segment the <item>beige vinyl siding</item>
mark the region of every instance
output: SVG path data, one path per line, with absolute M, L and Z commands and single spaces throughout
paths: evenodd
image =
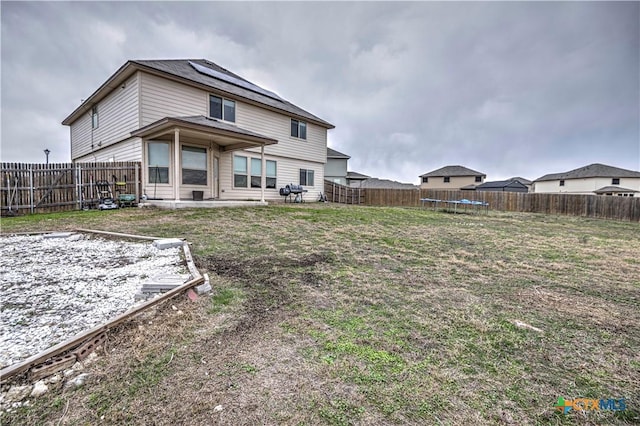
M 307 122 L 307 140 L 290 137 L 291 116 L 286 114 L 267 110 L 231 97 L 200 89 L 145 73 L 141 73 L 141 113 L 142 121 L 141 126 L 147 125 L 168 116 L 185 116 L 198 115 L 209 116 L 209 95 L 214 94 L 236 101 L 236 125 L 241 128 L 255 132 L 278 140 L 278 144 L 267 147 L 267 154 L 301 159 L 309 161 L 325 162 L 327 129 Z
M 601 177 L 597 178 L 566 179 L 564 186 L 560 186 L 560 180 L 534 182 L 534 193 L 562 193 L 585 194 L 592 194 L 594 191 L 607 186 L 615 186 L 640 191 L 640 178 L 620 178 L 620 183 L 616 185 L 612 185 L 612 177 Z
M 423 189 L 437 189 L 456 190 L 468 185 L 479 185 L 484 182 L 484 178 L 482 182 L 475 182 L 475 176 L 454 176 L 450 177 L 450 182 L 444 182 L 444 177 L 440 176 L 428 176 L 428 183 L 422 183 L 421 181 L 420 188 Z
M 307 140 L 290 137 L 291 115 L 267 110 L 231 97 L 200 89 L 145 73 L 140 73 L 141 83 L 141 126 L 145 126 L 165 117 L 198 115 L 209 116 L 209 95 L 214 94 L 236 101 L 236 126 L 278 140 L 278 144 L 267 147 L 265 152 L 270 155 L 300 159 L 308 161 L 325 163 L 326 159 L 326 142 L 327 132 L 325 128 L 307 122 Z M 259 152 L 259 148 L 254 151 Z
M 103 148 L 129 137 L 131 132 L 139 128 L 138 117 L 138 75 L 134 74 L 122 84 L 115 88 L 103 99 L 96 104 L 98 113 L 98 127 L 92 130 L 92 107 L 73 123 L 71 125 L 71 151 L 73 160 L 86 155 L 97 149 Z
M 183 84 L 149 74 L 145 73 L 140 73 L 141 81 L 141 127 L 152 123 L 165 117 L 202 115 L 208 116 L 208 92 Z
M 344 185 L 346 185 L 347 165 L 347 159 L 327 159 L 324 169 L 325 173 L 325 178 L 334 182 Z
M 73 162 L 80 157 L 90 152 L 91 152 L 91 113 L 83 115 L 73 123 L 70 126 L 71 150 L 71 158 Z
M 326 142 L 327 132 L 325 128 L 307 122 L 307 140 L 291 137 L 291 116 L 268 110 L 249 104 L 236 102 L 236 124 L 241 127 L 278 140 L 278 144 L 267 146 L 265 152 L 271 155 L 293 158 L 314 162 L 324 163 L 326 159 Z
M 265 189 L 265 200 L 282 200 L 282 196 L 279 195 L 279 189 L 289 184 L 299 184 L 299 173 L 300 169 L 314 170 L 314 187 L 304 186 L 309 191 L 304 194 L 305 201 L 316 201 L 319 197 L 319 193 L 323 191 L 324 181 L 324 168 L 322 163 L 297 160 L 288 158 L 269 155 L 265 155 L 265 160 L 272 160 L 277 162 L 277 176 L 275 189 Z M 261 195 L 260 188 L 233 188 L 233 155 L 237 155 L 244 156 L 248 158 L 260 158 L 260 154 L 247 151 L 235 151 L 235 152 L 223 154 L 220 159 L 220 199 L 227 200 L 259 200 Z
M 93 162 L 124 161 L 141 161 L 142 156 L 141 145 L 142 147 L 141 138 L 132 138 L 114 145 L 99 149 L 91 153 L 75 159 L 74 162 Z
M 169 184 L 158 184 L 148 183 L 148 179 L 144 178 L 142 187 L 144 195 L 151 199 L 156 199 L 173 200 L 174 198 L 173 194 L 174 194 L 173 186 Z M 171 176 L 170 181 L 171 183 Z

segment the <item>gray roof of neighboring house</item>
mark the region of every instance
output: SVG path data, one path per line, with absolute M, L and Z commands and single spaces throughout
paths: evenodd
M 342 159 L 350 159 L 351 157 L 347 155 L 337 151 L 331 148 L 327 147 L 327 158 Z
M 102 99 L 113 89 L 114 85 L 119 84 L 126 78 L 131 75 L 137 70 L 160 73 L 192 84 L 203 85 L 209 88 L 241 98 L 258 103 L 265 106 L 288 113 L 296 117 L 305 119 L 327 128 L 335 128 L 332 124 L 310 113 L 295 105 L 212 62 L 205 59 L 176 59 L 172 60 L 129 60 L 119 69 L 85 101 L 62 122 L 68 125 L 77 119 L 77 115 L 90 108 Z M 228 81 L 202 73 L 195 69 L 190 62 L 202 67 L 206 67 L 217 73 L 224 74 Z M 258 88 L 252 91 L 252 85 Z M 236 81 L 235 85 L 232 81 Z
M 496 181 L 492 181 L 483 183 L 476 186 L 476 188 L 486 189 L 487 188 L 503 188 L 510 187 L 527 188 L 525 184 L 517 180 L 513 180 Z
M 348 171 L 347 174 L 347 179 L 366 179 L 371 177 L 357 172 L 352 171 Z
M 608 186 L 604 187 L 594 191 L 594 193 L 605 193 L 614 192 L 633 193 L 640 192 L 636 190 L 632 189 L 624 188 L 617 186 Z
M 420 189 L 416 185 L 389 180 L 384 179 L 372 178 L 368 178 L 361 181 L 360 184 L 360 188 L 383 189 Z
M 478 172 L 468 168 L 458 165 L 453 165 L 447 166 L 441 168 L 424 174 L 418 177 L 445 177 L 468 176 L 481 176 L 486 177 L 485 173 Z
M 577 169 L 562 173 L 547 174 L 535 180 L 535 182 L 542 181 L 547 181 L 573 179 L 591 178 L 600 177 L 623 178 L 625 177 L 640 178 L 640 172 L 619 168 L 598 163 L 594 163 Z
M 532 183 L 532 181 L 525 178 L 519 177 L 513 177 L 507 180 L 512 181 L 517 181 L 525 185 L 531 185 Z

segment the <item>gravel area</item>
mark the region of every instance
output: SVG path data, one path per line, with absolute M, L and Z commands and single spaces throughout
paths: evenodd
M 74 234 L 66 238 L 46 238 L 42 236 L 16 236 L 0 238 L 0 369 L 40 352 L 85 330 L 100 324 L 128 310 L 134 303 L 134 295 L 149 277 L 188 274 L 181 261 L 179 248 L 157 250 L 151 242 L 130 242 L 110 240 L 82 234 Z

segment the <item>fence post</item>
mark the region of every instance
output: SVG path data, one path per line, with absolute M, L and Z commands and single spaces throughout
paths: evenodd
M 139 190 L 141 186 L 141 182 L 139 182 L 140 176 L 140 169 L 139 171 L 140 164 L 136 164 L 135 167 L 135 195 L 136 203 L 140 203 L 140 197 Z
M 30 183 L 30 211 L 33 215 L 34 211 L 34 193 L 33 182 L 33 169 L 29 167 Z
M 75 171 L 76 193 L 76 202 L 78 206 L 78 210 L 82 210 L 82 190 L 81 171 L 81 167 L 78 163 L 75 166 Z

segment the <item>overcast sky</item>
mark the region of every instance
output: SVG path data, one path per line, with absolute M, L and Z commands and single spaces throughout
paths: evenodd
M 351 156 L 348 169 L 376 177 L 416 183 L 419 175 L 446 165 L 462 165 L 487 174 L 488 181 L 517 176 L 531 179 L 597 162 L 640 171 L 640 2 L 443 2 L 276 3 L 166 2 L 118 3 L 1 2 L 1 161 L 44 162 L 44 148 L 51 149 L 50 162 L 70 162 L 69 129 L 59 123 L 128 59 L 206 58 L 268 89 L 336 126 L 328 135 L 328 146 Z

